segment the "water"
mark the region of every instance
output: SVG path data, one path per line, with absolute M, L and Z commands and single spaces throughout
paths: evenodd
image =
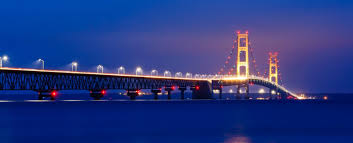
M 298 143 L 314 142 L 327 143 L 337 142 L 344 143 L 353 143 L 353 100 L 279 101 L 237 101 L 233 100 L 173 101 L 153 101 L 149 100 L 127 101 L 118 100 L 104 101 L 71 100 L 52 102 L 25 101 L 1 100 L 0 105 L 0 142 L 116 142 L 139 143 L 164 143 L 168 142 L 175 143 L 193 143 L 197 142 L 210 143 Z

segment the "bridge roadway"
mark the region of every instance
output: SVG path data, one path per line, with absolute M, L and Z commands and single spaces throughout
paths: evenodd
M 181 91 L 181 97 L 183 100 L 185 90 L 190 89 L 192 92 L 192 99 L 213 99 L 213 90 L 219 90 L 221 95 L 223 86 L 231 86 L 236 85 L 239 87 L 248 87 L 253 84 L 264 86 L 276 91 L 284 99 L 286 99 L 288 95 L 298 99 L 302 99 L 295 94 L 287 90 L 281 86 L 262 78 L 252 76 L 248 77 L 216 77 L 211 79 L 195 78 L 166 77 L 162 76 L 133 75 L 125 74 L 102 73 L 84 72 L 76 72 L 56 70 L 45 70 L 16 68 L 0 68 L 0 90 L 30 90 L 37 91 L 39 94 L 38 99 L 42 99 L 45 97 L 49 97 L 54 100 L 59 90 L 86 90 L 90 91 L 90 95 L 95 99 L 99 99 L 104 96 L 105 90 L 114 89 L 119 89 L 126 90 L 131 99 L 135 99 L 141 89 L 150 89 L 156 99 L 158 99 L 158 93 L 161 93 L 163 87 L 168 93 L 168 99 L 171 99 L 171 91 L 176 90 L 176 88 Z

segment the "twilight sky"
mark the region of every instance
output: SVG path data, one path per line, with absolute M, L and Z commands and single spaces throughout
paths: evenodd
M 261 72 L 265 71 L 268 51 L 280 51 L 280 68 L 285 86 L 297 92 L 353 92 L 353 86 L 350 82 L 353 78 L 353 1 L 343 0 L 262 0 L 242 1 L 230 0 L 99 0 L 94 1 L 68 0 L 14 0 L 0 2 L 0 55 L 7 54 L 11 60 L 5 65 L 12 67 L 34 67 L 33 62 L 39 58 L 44 58 L 47 69 L 68 69 L 68 64 L 73 61 L 79 61 L 79 70 L 88 71 L 94 71 L 95 66 L 99 64 L 104 65 L 106 71 L 114 72 L 116 68 L 122 65 L 126 67 L 128 72 L 132 72 L 137 66 L 141 66 L 147 72 L 154 68 L 160 70 L 169 70 L 173 72 L 185 72 L 214 74 L 222 67 L 232 45 L 232 32 L 236 30 L 249 31 L 250 40 L 254 49 L 254 54 Z

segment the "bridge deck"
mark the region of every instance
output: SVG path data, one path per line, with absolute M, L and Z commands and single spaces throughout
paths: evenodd
M 0 90 L 53 90 L 51 89 L 60 90 L 90 90 L 113 89 L 151 89 L 160 88 L 163 86 L 169 86 L 190 87 L 201 86 L 208 89 L 209 91 L 216 86 L 226 86 L 244 84 L 255 84 L 278 90 L 281 94 L 288 94 L 297 98 L 298 100 L 303 98 L 291 92 L 285 88 L 264 78 L 254 76 L 244 77 L 222 77 L 222 76 L 210 78 L 194 78 L 172 77 L 141 75 L 106 73 L 82 72 L 77 72 L 57 70 L 43 70 L 19 68 L 0 68 Z

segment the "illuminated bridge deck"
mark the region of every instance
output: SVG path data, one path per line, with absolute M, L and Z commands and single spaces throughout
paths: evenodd
M 195 96 L 192 98 L 201 99 L 208 99 L 212 98 L 212 90 L 221 90 L 222 86 L 245 85 L 254 84 L 274 89 L 282 95 L 291 96 L 301 100 L 302 98 L 279 85 L 260 77 L 253 76 L 245 77 L 231 77 L 215 76 L 211 78 L 193 78 L 171 77 L 159 76 L 137 75 L 106 73 L 81 72 L 77 72 L 54 70 L 22 69 L 24 68 L 0 68 L 0 90 L 29 90 L 40 91 L 63 90 L 84 90 L 97 91 L 111 89 L 135 90 L 144 89 L 156 89 L 177 87 L 184 91 L 188 87 L 195 92 Z

